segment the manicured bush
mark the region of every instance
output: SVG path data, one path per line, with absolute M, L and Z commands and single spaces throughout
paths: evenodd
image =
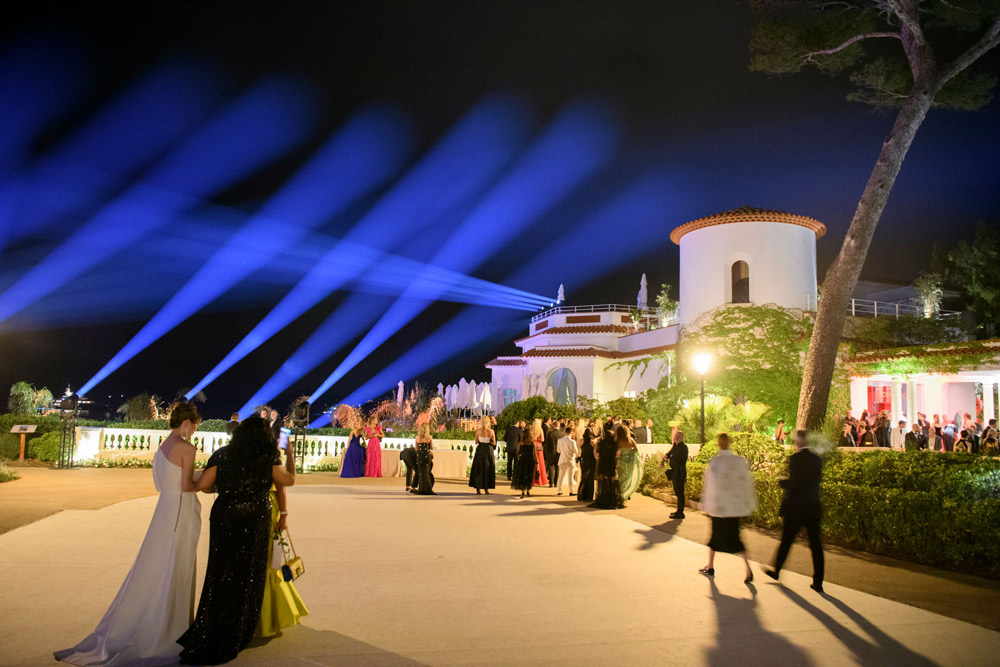
M 535 396 L 521 401 L 517 401 L 508 405 L 497 417 L 497 435 L 498 439 L 502 439 L 508 427 L 517 421 L 521 420 L 529 422 L 536 417 L 541 417 L 541 411 L 551 404 L 543 397 L 539 396 Z
M 26 457 L 37 459 L 44 462 L 53 462 L 58 460 L 60 451 L 61 431 L 49 431 L 41 436 L 31 439 L 27 444 L 27 448 Z

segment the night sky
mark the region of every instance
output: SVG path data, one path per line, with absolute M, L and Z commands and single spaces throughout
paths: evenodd
M 737 2 L 574 2 L 134 3 L 62 6 L 39 3 L 4 22 L 0 51 L 29 39 L 61 45 L 75 66 L 60 86 L 68 102 L 26 142 L 25 154 L 1 166 L 0 177 L 8 179 L 55 147 L 157 63 L 176 56 L 199 57 L 227 83 L 226 100 L 273 74 L 293 74 L 311 87 L 317 119 L 304 144 L 202 203 L 213 224 L 165 227 L 137 248 L 123 251 L 82 277 L 79 285 L 41 300 L 0 326 L 0 388 L 23 379 L 59 392 L 69 383 L 78 388 L 121 348 L 239 224 L 240 214 L 255 211 L 351 115 L 372 102 L 391 105 L 407 117 L 415 130 L 412 163 L 487 94 L 501 91 L 523 99 L 542 128 L 566 105 L 582 98 L 598 100 L 616 112 L 623 135 L 615 156 L 597 175 L 496 251 L 473 275 L 504 285 L 540 251 L 561 248 L 564 265 L 579 265 L 595 254 L 613 255 L 612 271 L 573 283 L 562 279 L 559 260 L 512 286 L 552 297 L 564 281 L 569 304 L 634 303 L 641 273 L 646 272 L 653 295 L 661 282 L 677 283 L 678 251 L 668 238 L 670 229 L 691 219 L 747 204 L 813 216 L 829 227 L 818 245 L 820 277 L 838 249 L 892 116 L 844 100 L 850 84 L 809 71 L 786 78 L 748 72 L 748 42 L 753 16 Z M 862 279 L 906 283 L 927 267 L 933 245 L 971 237 L 977 219 L 995 223 L 1000 216 L 1000 106 L 995 102 L 977 113 L 932 110 L 904 164 L 871 248 Z M 167 398 L 196 382 L 273 307 L 296 280 L 295 269 L 282 265 L 253 276 L 147 348 L 98 385 L 89 397 L 101 400 L 147 391 Z M 325 299 L 206 388 L 208 417 L 222 417 L 239 407 L 346 297 L 342 292 Z M 651 169 L 670 175 L 673 198 L 655 226 L 633 226 L 627 218 L 586 244 L 565 241 L 576 223 Z M 431 383 L 490 378 L 483 364 L 498 354 L 515 353 L 511 340 L 527 330 L 528 312 L 483 308 L 490 338 L 468 350 L 456 334 L 451 359 L 434 360 L 417 379 Z M 460 304 L 436 303 L 350 372 L 322 402 L 337 401 L 462 310 Z M 37 233 L 21 234 L 0 253 L 0 290 L 7 288 L 95 212 L 88 210 Z M 357 202 L 319 231 L 330 236 L 343 235 L 392 183 Z M 314 388 L 350 350 L 348 345 L 275 400 L 279 405 Z M 415 242 L 405 254 L 428 260 L 433 249 Z M 995 52 L 981 66 L 1000 69 Z M 7 88 L 3 109 L 18 107 Z M 389 307 L 391 297 L 375 295 L 372 302 Z

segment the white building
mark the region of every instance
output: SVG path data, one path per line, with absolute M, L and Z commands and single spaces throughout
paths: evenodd
M 663 376 L 669 373 L 669 361 L 656 360 L 634 373 L 618 362 L 645 358 L 675 348 L 680 327 L 692 323 L 699 315 L 727 303 L 772 303 L 786 308 L 815 309 L 816 297 L 815 239 L 825 234 L 825 225 L 811 218 L 775 211 L 744 207 L 684 223 L 673 230 L 669 238 L 680 246 L 679 320 L 661 321 L 657 313 L 647 310 L 641 323 L 633 322 L 630 313 L 636 309 L 622 305 L 558 306 L 531 318 L 528 335 L 514 342 L 521 350 L 520 355 L 499 357 L 485 365 L 492 370 L 492 383 L 500 403 L 496 409 L 532 395 L 546 396 L 550 387 L 552 401 L 574 404 L 580 395 L 604 402 L 657 387 Z
M 528 335 L 514 342 L 521 354 L 498 357 L 485 365 L 491 370 L 498 411 L 511 402 L 537 394 L 562 403 L 575 403 L 580 395 L 604 402 L 657 387 L 673 360 L 653 360 L 643 372 L 633 372 L 618 362 L 647 358 L 676 347 L 681 327 L 689 326 L 702 314 L 729 303 L 775 304 L 784 308 L 813 311 L 817 302 L 816 240 L 826 233 L 824 224 L 810 217 L 746 206 L 684 223 L 672 230 L 669 238 L 680 246 L 679 318 L 661 322 L 657 313 L 647 310 L 638 326 L 630 318 L 634 308 L 622 305 L 558 306 L 531 318 Z M 986 420 L 997 414 L 992 398 L 1000 373 L 1000 365 L 949 374 L 925 373 L 902 377 L 878 375 L 851 378 L 851 414 L 889 409 L 895 420 L 917 413 L 953 415 L 957 412 L 975 414 L 977 383 L 981 384 Z M 921 316 L 924 310 L 918 305 L 854 300 L 852 316 Z

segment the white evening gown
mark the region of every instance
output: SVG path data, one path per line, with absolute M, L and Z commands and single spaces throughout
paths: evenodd
M 56 659 L 82 666 L 162 665 L 177 662 L 181 647 L 175 642 L 188 628 L 193 620 L 196 549 L 201 527 L 200 503 L 195 492 L 181 492 L 182 469 L 170 462 L 160 450 L 153 457 L 153 477 L 159 496 L 152 519 L 138 554 L 116 597 L 93 633 L 73 648 L 54 653 Z

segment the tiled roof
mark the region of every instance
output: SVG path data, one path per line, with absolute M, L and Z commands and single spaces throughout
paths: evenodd
M 519 342 L 538 335 L 565 334 L 594 334 L 607 333 L 626 334 L 632 331 L 630 327 L 619 325 L 585 325 L 583 326 L 566 326 L 544 329 L 524 338 L 518 339 L 515 343 Z
M 628 352 L 617 352 L 593 347 L 581 348 L 535 348 L 524 353 L 521 358 L 540 358 L 544 357 L 551 358 L 583 357 L 617 359 L 626 359 L 650 355 L 674 349 L 676 345 L 667 345 Z
M 761 209 L 748 206 L 738 208 L 697 219 L 678 226 L 670 234 L 671 241 L 678 245 L 682 236 L 689 232 L 707 227 L 726 224 L 748 222 L 776 222 L 796 225 L 808 228 L 814 232 L 818 238 L 823 236 L 826 232 L 826 228 L 823 223 L 813 218 L 774 210 Z
M 487 367 L 519 366 L 527 365 L 527 362 L 521 359 L 515 358 L 497 358 L 484 365 Z

